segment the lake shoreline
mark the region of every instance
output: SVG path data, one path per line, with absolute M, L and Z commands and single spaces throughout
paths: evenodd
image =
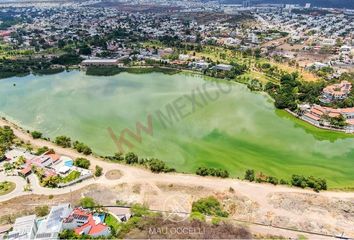
M 157 175 L 175 176 L 188 177 L 188 176 L 197 178 L 201 179 L 217 181 L 235 181 L 241 184 L 246 184 L 258 186 L 266 188 L 275 189 L 283 188 L 288 191 L 301 192 L 305 192 L 315 194 L 335 195 L 336 194 L 346 194 L 350 195 L 354 193 L 354 187 L 332 188 L 328 188 L 328 190 L 324 190 L 319 192 L 316 192 L 309 188 L 301 188 L 294 186 L 281 184 L 275 185 L 268 183 L 264 182 L 260 183 L 255 182 L 251 182 L 237 178 L 231 177 L 223 178 L 208 176 L 200 176 L 196 174 L 190 173 L 180 172 L 158 173 L 154 173 L 143 167 L 139 165 L 131 165 L 118 162 L 109 161 L 99 156 L 94 153 L 90 155 L 85 155 L 81 153 L 76 152 L 76 150 L 72 148 L 65 148 L 61 147 L 50 141 L 43 139 L 33 139 L 30 135 L 25 129 L 10 121 L 5 118 L 0 116 L 0 127 L 7 126 L 11 127 L 15 132 L 15 136 L 22 141 L 26 142 L 36 147 L 42 147 L 46 146 L 52 149 L 60 154 L 74 158 L 77 157 L 81 157 L 89 159 L 92 163 L 93 160 L 92 168 L 95 165 L 99 165 L 98 163 L 106 164 L 111 165 L 115 165 L 119 167 L 124 167 L 124 170 L 134 169 L 139 172 L 144 172 L 148 174 Z M 57 189 L 61 191 L 65 191 L 69 189 L 69 187 L 57 188 L 53 188 L 41 187 L 42 189 L 46 189 L 50 191 Z M 83 185 L 88 185 L 92 184 L 92 181 L 86 180 L 73 186 L 79 187 Z M 0 203 L 1 201 L 1 195 L 0 197 Z
M 131 142 L 137 147 L 132 150 L 141 157 L 149 157 L 161 159 L 180 172 L 194 173 L 198 167 L 204 167 L 228 169 L 233 177 L 243 178 L 245 170 L 250 169 L 288 181 L 292 174 L 320 177 L 331 180 L 330 188 L 339 188 L 351 186 L 352 179 L 346 173 L 353 168 L 345 166 L 350 164 L 349 155 L 335 151 L 338 157 L 343 158 L 336 166 L 332 165 L 332 157 L 321 157 L 312 154 L 349 144 L 352 140 L 344 133 L 315 129 L 310 123 L 299 124 L 300 119 L 288 117 L 289 113 L 274 108 L 272 98 L 266 92 L 252 92 L 243 84 L 207 77 L 193 73 L 181 73 L 171 76 L 160 73 L 153 73 L 139 76 L 128 73 L 111 77 L 98 78 L 87 76 L 82 71 L 62 72 L 56 76 L 30 76 L 27 81 L 13 79 L 2 85 L 3 91 L 8 93 L 8 101 L 1 110 L 8 119 L 27 129 L 43 132 L 44 136 L 53 139 L 58 136 L 63 135 L 87 144 L 98 156 L 111 156 L 117 149 L 107 132 L 107 127 L 112 127 L 117 137 L 122 129 L 128 128 L 135 132 L 134 123 L 139 122 L 146 126 L 146 114 L 161 110 L 165 114 L 167 105 L 206 83 L 215 87 L 208 92 L 214 95 L 217 82 L 234 85 L 232 94 L 208 105 L 182 121 L 177 121 L 167 130 L 162 127 L 156 127 L 155 136 L 151 137 L 143 132 L 143 143 Z M 28 101 L 26 93 L 28 86 L 34 87 L 29 97 L 36 99 L 36 88 L 40 92 L 55 91 L 47 96 L 49 100 L 40 102 Z M 298 151 L 289 153 L 287 146 L 300 148 L 306 155 Z M 63 117 L 58 121 L 49 117 L 59 111 Z M 135 106 L 134 111 L 139 114 L 131 115 L 125 106 Z M 147 103 L 151 100 L 149 108 L 143 107 L 140 111 L 139 102 Z M 122 122 L 119 117 L 129 116 L 129 122 Z M 116 118 L 106 115 L 113 108 Z M 18 101 L 13 91 L 23 93 Z M 72 121 L 72 119 L 79 119 L 84 116 L 87 122 Z M 344 166 L 342 172 L 332 170 Z M 336 181 L 332 176 L 340 176 L 341 180 Z M 27 104 L 22 110 L 21 105 L 24 100 Z M 71 106 L 76 103 L 81 107 L 79 112 L 76 106 Z M 292 139 L 303 139 L 295 144 Z M 267 140 L 263 145 L 261 143 L 267 135 Z M 95 107 L 96 101 L 100 102 L 99 107 Z M 299 142 L 308 142 L 303 147 Z M 154 121 L 159 124 L 155 114 Z M 348 143 L 341 143 L 340 138 Z M 18 83 L 15 88 L 12 83 Z M 331 169 L 334 174 L 328 174 Z M 90 109 L 97 109 L 93 113 Z M 276 167 L 268 167 L 274 164 Z M 87 100 L 89 96 L 92 101 Z M 98 128 L 96 132 L 91 131 Z

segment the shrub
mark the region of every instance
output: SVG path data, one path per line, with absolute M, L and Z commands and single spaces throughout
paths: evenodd
M 96 206 L 97 206 L 97 205 L 93 198 L 88 197 L 84 197 L 80 199 L 79 205 L 84 208 L 92 208 Z
M 206 221 L 206 218 L 202 213 L 198 212 L 193 212 L 189 215 L 191 216 L 189 217 L 191 221 L 195 221 L 204 222 Z
M 205 215 L 211 216 L 226 217 L 228 216 L 228 213 L 225 211 L 223 211 L 220 203 L 215 197 L 211 196 L 209 197 L 200 199 L 192 204 L 192 212 L 197 212 L 201 213 Z
M 58 176 L 54 176 L 46 177 L 44 178 L 42 174 L 42 177 L 39 178 L 42 179 L 42 182 L 41 182 L 44 187 L 54 188 L 58 187 L 58 185 L 60 182 L 60 178 Z
M 134 164 L 138 163 L 138 159 L 139 160 L 137 155 L 131 152 L 127 153 L 125 156 L 125 160 L 127 164 Z
M 63 136 L 58 136 L 57 138 L 56 136 L 55 143 L 58 145 L 65 148 L 70 148 L 71 146 L 71 139 L 69 137 Z
M 321 190 L 327 190 L 327 184 L 325 179 L 318 178 L 312 177 L 314 176 L 306 177 L 298 175 L 293 175 L 291 180 L 291 184 L 294 186 L 295 186 L 303 188 L 308 187 L 314 189 L 314 191 L 318 192 Z
M 85 144 L 81 142 L 75 141 L 73 144 L 73 148 L 77 150 L 80 153 L 82 153 L 86 155 L 90 155 L 92 152 L 91 148 L 86 145 Z
M 49 207 L 46 205 L 42 205 L 44 206 L 39 206 L 35 207 L 35 213 L 37 217 L 43 217 L 49 214 Z
M 196 174 L 202 176 L 212 176 L 224 178 L 228 178 L 229 176 L 229 172 L 227 170 L 211 168 L 201 167 L 200 167 L 196 170 Z
M 252 182 L 255 180 L 255 171 L 253 169 L 250 169 L 246 170 L 244 179 L 249 181 Z
M 306 180 L 304 176 L 296 175 L 292 175 L 291 183 L 293 186 L 302 187 L 300 188 L 305 188 L 307 185 Z
M 103 169 L 103 168 L 97 165 L 96 164 L 95 171 L 95 175 L 96 177 L 100 177 L 102 175 Z
M 44 147 L 38 148 L 36 152 L 36 155 L 41 155 L 46 152 L 49 151 L 49 148 L 45 146 Z
M 42 137 L 42 133 L 37 131 L 34 131 L 32 132 L 31 133 L 33 139 L 38 139 Z
M 215 225 L 219 225 L 221 222 L 221 218 L 219 217 L 213 217 L 211 221 L 212 224 Z
M 281 185 L 288 185 L 289 183 L 287 180 L 281 179 L 280 182 Z
M 74 230 L 65 229 L 64 231 L 63 229 L 63 231 L 59 233 L 59 238 L 62 239 L 79 239 L 80 237 L 80 236 L 76 234 Z
M 148 163 L 149 169 L 153 172 L 157 173 L 164 172 L 169 172 L 176 171 L 173 169 L 168 167 L 165 162 L 162 161 L 158 159 L 152 159 L 148 161 Z
M 88 159 L 84 158 L 77 158 L 76 160 L 75 158 L 74 165 L 81 168 L 87 169 L 89 168 L 91 163 L 90 162 Z
M 266 180 L 267 182 L 273 184 L 273 185 L 277 185 L 279 182 L 277 178 L 272 176 L 268 176 Z

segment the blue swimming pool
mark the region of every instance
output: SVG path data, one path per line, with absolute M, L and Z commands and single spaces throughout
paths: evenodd
M 99 217 L 100 218 L 100 222 L 103 223 L 105 219 L 105 214 L 101 213 L 95 213 L 94 215 L 95 217 Z
M 68 167 L 72 167 L 73 165 L 73 160 L 68 160 L 66 161 L 65 161 L 64 165 Z

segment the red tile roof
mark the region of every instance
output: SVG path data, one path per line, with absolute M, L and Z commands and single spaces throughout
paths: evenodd
M 311 119 L 318 121 L 320 120 L 320 118 L 310 113 L 306 113 L 305 116 L 309 117 Z
M 75 230 L 76 235 L 77 234 L 80 234 L 86 230 L 87 229 L 89 229 L 88 234 L 89 235 L 96 235 L 107 230 L 108 226 L 104 225 L 106 224 L 100 223 L 96 224 L 96 223 L 93 217 L 93 214 L 89 211 L 84 210 L 84 209 L 77 208 L 72 212 L 71 216 L 74 217 L 74 215 L 88 217 L 87 222 L 83 225 L 81 227 L 77 227 Z
M 20 174 L 26 175 L 30 172 L 32 168 L 31 165 L 28 165 L 20 171 L 22 173 Z
M 58 161 L 60 159 L 60 155 L 56 154 L 47 154 L 47 156 L 49 156 L 53 161 L 54 162 Z

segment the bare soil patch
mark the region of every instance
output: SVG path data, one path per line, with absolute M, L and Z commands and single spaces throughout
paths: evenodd
M 123 175 L 121 171 L 119 170 L 112 170 L 108 171 L 105 175 L 105 177 L 109 180 L 115 180 L 120 179 Z

